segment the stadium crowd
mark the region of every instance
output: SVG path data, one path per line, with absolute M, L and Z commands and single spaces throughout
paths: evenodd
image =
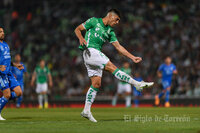
M 137 64 L 131 63 L 133 77 L 135 71 L 139 72 L 144 80 L 149 81 L 153 81 L 156 83 L 154 87 L 143 91 L 144 97 L 152 97 L 161 90 L 161 82 L 157 77 L 156 72 L 160 64 L 164 61 L 164 57 L 169 54 L 172 58 L 174 63 L 177 67 L 178 75 L 174 77 L 172 90 L 171 93 L 175 96 L 200 96 L 200 19 L 200 4 L 198 0 L 183 1 L 159 1 L 155 2 L 151 1 L 123 0 L 111 0 L 103 2 L 99 0 L 94 1 L 90 0 L 80 0 L 36 1 L 32 0 L 26 1 L 18 0 L 17 2 L 13 0 L 2 0 L 0 3 L 0 25 L 4 27 L 6 34 L 6 40 L 11 48 L 12 56 L 17 53 L 21 54 L 23 62 L 25 63 L 30 74 L 31 75 L 35 67 L 41 58 L 45 59 L 52 73 L 54 85 L 49 92 L 51 98 L 56 99 L 84 95 L 89 85 L 89 80 L 82 58 L 81 52 L 78 48 L 79 43 L 73 32 L 76 26 L 91 17 L 103 17 L 108 9 L 113 8 L 119 9 L 122 13 L 121 24 L 114 29 L 118 39 L 125 48 L 132 53 L 143 58 L 142 63 Z M 99 95 L 111 96 L 115 93 L 117 82 L 111 74 L 104 72 L 101 90 Z M 128 59 L 118 54 L 111 44 L 104 44 L 103 52 L 109 57 L 111 61 L 119 67 L 121 67 L 123 61 Z M 26 79 L 25 97 L 35 98 L 35 88 L 30 88 L 30 79 Z M 23 1 L 23 6 L 20 5 Z

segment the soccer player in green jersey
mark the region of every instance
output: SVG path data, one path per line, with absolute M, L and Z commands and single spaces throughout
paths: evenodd
M 92 115 L 91 111 L 90 111 L 92 103 L 93 103 L 97 93 L 101 85 L 101 79 L 103 70 L 109 71 L 110 72 L 118 79 L 133 85 L 139 90 L 141 90 L 146 87 L 152 86 L 153 82 L 147 83 L 149 82 L 139 82 L 135 80 L 130 76 L 117 68 L 109 59 L 108 57 L 101 52 L 102 45 L 107 41 L 108 41 L 123 55 L 131 59 L 134 63 L 138 63 L 143 60 L 142 59 L 141 57 L 137 57 L 128 52 L 123 46 L 121 46 L 117 39 L 113 29 L 112 27 L 113 27 L 119 23 L 120 19 L 120 13 L 119 11 L 115 9 L 111 9 L 104 18 L 97 18 L 93 17 L 89 19 L 85 22 L 81 24 L 75 29 L 75 33 L 77 37 L 79 40 L 80 44 L 79 48 L 83 51 L 83 56 L 84 62 L 88 72 L 88 76 L 90 77 L 92 83 L 86 95 L 85 107 L 81 115 L 82 116 L 88 119 L 93 122 L 97 122 Z M 81 32 L 81 31 L 86 30 L 85 39 L 83 36 Z
M 116 106 L 117 100 L 119 95 L 120 96 L 124 94 L 125 94 L 126 107 L 131 107 L 131 85 L 126 82 L 122 81 L 119 81 L 117 88 L 117 92 L 115 96 L 113 97 L 112 104 L 114 106 Z M 129 62 L 125 62 L 124 61 L 123 66 L 120 70 L 124 72 L 129 75 L 131 75 L 131 70 Z
M 31 85 L 32 86 L 34 86 L 35 78 L 36 80 L 36 93 L 38 94 L 38 98 L 39 106 L 40 109 L 43 108 L 43 98 L 44 100 L 44 108 L 48 108 L 48 98 L 47 94 L 48 88 L 47 82 L 49 81 L 49 86 L 52 87 L 53 85 L 52 78 L 49 68 L 45 66 L 45 62 L 46 61 L 42 60 L 40 61 L 40 65 L 36 67 L 32 76 Z

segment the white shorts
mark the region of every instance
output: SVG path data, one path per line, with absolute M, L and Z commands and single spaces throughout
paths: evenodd
M 86 50 L 83 51 L 83 56 L 84 62 L 88 72 L 88 76 L 90 77 L 94 76 L 98 76 L 102 77 L 103 70 L 105 66 L 109 61 L 109 58 L 101 52 L 93 48 L 88 48 L 88 51 L 89 49 L 91 55 L 90 57 L 86 54 Z
M 47 83 L 42 83 L 44 84 L 37 83 L 36 89 L 36 93 L 38 93 L 47 92 L 48 88 L 48 87 Z
M 130 84 L 126 84 L 118 83 L 118 87 L 117 92 L 119 94 L 121 94 L 125 92 L 127 93 L 131 93 L 131 85 Z

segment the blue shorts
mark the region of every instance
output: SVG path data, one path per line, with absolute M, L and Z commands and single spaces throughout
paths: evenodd
M 12 92 L 12 90 L 16 87 L 20 85 L 19 84 L 16 79 L 13 75 L 14 74 L 10 73 L 5 75 L 3 74 L 0 75 L 0 90 L 2 90 L 2 91 L 7 89 L 10 88 Z
M 163 89 L 165 89 L 171 87 L 171 81 L 167 80 L 163 80 L 162 83 Z
M 133 88 L 133 95 L 136 96 L 142 96 L 142 94 L 139 90 L 138 92 L 134 86 Z

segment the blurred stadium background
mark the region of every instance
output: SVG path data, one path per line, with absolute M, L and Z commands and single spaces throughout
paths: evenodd
M 21 53 L 22 60 L 26 65 L 30 76 L 41 58 L 45 59 L 53 77 L 54 86 L 49 89 L 49 94 L 50 104 L 57 103 L 69 104 L 78 103 L 84 103 L 85 94 L 90 84 L 85 67 L 82 60 L 81 52 L 78 48 L 79 43 L 73 32 L 76 26 L 91 17 L 103 17 L 108 9 L 113 8 L 119 9 L 122 13 L 121 25 L 115 28 L 117 36 L 122 45 L 132 53 L 143 58 L 143 62 L 137 65 L 130 62 L 133 70 L 133 77 L 135 71 L 139 72 L 145 81 L 153 81 L 156 83 L 154 87 L 149 89 L 145 89 L 141 98 L 141 103 L 152 105 L 155 94 L 161 91 L 161 81 L 157 78 L 156 73 L 158 66 L 162 63 L 165 56 L 170 55 L 177 66 L 179 74 L 174 79 L 171 94 L 171 105 L 199 105 L 200 95 L 200 4 L 199 0 L 164 0 L 160 1 L 146 0 L 141 1 L 137 0 L 110 0 L 106 1 L 96 0 L 44 0 L 0 0 L 0 25 L 4 27 L 6 35 L 6 40 L 10 46 L 12 57 L 17 53 Z M 105 103 L 110 104 L 112 97 L 116 91 L 117 82 L 111 74 L 104 72 L 101 90 L 98 94 L 97 99 L 94 103 Z M 111 60 L 116 66 L 121 67 L 123 61 L 127 59 L 119 54 L 111 45 L 104 45 L 103 51 Z M 28 104 L 37 103 L 37 96 L 35 92 L 35 88 L 30 88 L 30 77 L 25 79 L 24 103 Z

